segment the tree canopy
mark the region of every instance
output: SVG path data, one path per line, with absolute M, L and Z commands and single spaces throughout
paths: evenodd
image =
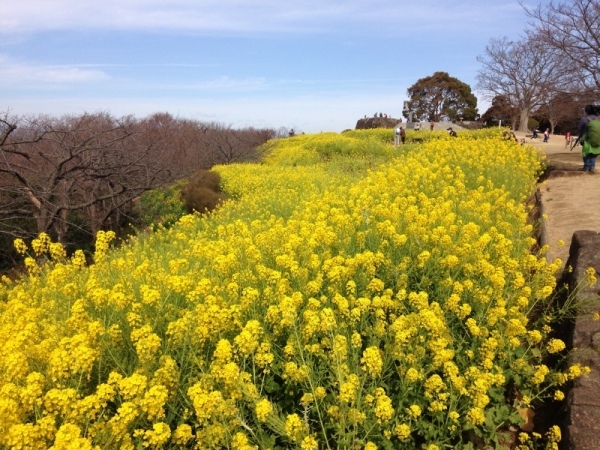
M 487 125 L 495 125 L 500 122 L 504 124 L 510 124 L 513 129 L 516 127 L 516 123 L 520 112 L 512 103 L 510 98 L 506 95 L 496 95 L 492 100 L 491 106 L 481 117 L 481 122 Z
M 67 247 L 84 247 L 93 240 L 99 230 L 122 231 L 135 221 L 139 198 L 144 192 L 168 185 L 186 177 L 199 169 L 208 169 L 214 165 L 255 160 L 258 156 L 258 147 L 275 136 L 275 130 L 250 128 L 236 129 L 217 123 L 207 123 L 175 118 L 166 113 L 158 113 L 143 119 L 137 119 L 132 116 L 118 118 L 104 112 L 65 116 L 60 118 L 44 116 L 12 117 L 7 113 L 0 114 L 0 270 L 4 259 L 9 260 L 13 238 L 28 239 L 43 231 Z
M 407 119 L 413 111 L 413 120 L 440 121 L 444 116 L 453 121 L 458 120 L 475 120 L 477 113 L 477 100 L 469 85 L 451 76 L 446 72 L 436 72 L 431 76 L 421 78 L 406 91 L 410 100 L 404 101 L 403 116 Z
M 550 99 L 550 93 L 569 82 L 569 70 L 560 54 L 553 52 L 542 42 L 525 38 L 517 41 L 511 41 L 505 37 L 501 38 L 492 38 L 486 47 L 484 55 L 477 57 L 482 66 L 477 75 L 478 82 L 477 87 L 490 97 L 502 95 L 510 99 L 510 103 L 518 108 L 520 112 L 519 123 L 519 131 L 527 131 L 529 118 L 532 112 Z
M 600 94 L 600 48 L 600 0 L 585 0 L 551 1 L 544 5 L 540 4 L 535 8 L 529 8 L 520 0 L 521 4 L 531 19 L 530 28 L 526 31 L 530 39 L 541 42 L 565 59 L 569 68 L 569 74 L 572 82 L 571 87 L 575 86 L 577 90 L 570 90 L 571 94 L 575 93 L 593 96 Z
M 597 101 L 600 90 L 600 73 L 598 69 L 600 62 L 600 0 L 550 0 L 533 7 L 528 6 L 524 0 L 518 0 L 526 14 L 531 20 L 519 39 L 512 41 L 505 37 L 491 39 L 484 52 L 478 59 L 482 66 L 478 73 L 476 88 L 489 99 L 504 98 L 519 111 L 518 128 L 522 131 L 527 131 L 530 116 L 546 123 L 554 130 L 555 126 L 571 128 L 582 105 Z M 497 108 L 489 114 L 498 115 Z

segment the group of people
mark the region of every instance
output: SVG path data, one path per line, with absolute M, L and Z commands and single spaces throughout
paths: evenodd
M 404 145 L 405 144 L 406 134 L 405 130 L 401 127 L 397 127 L 395 131 L 395 146 L 399 146 L 400 142 Z
M 403 127 L 398 126 L 395 131 L 395 138 L 394 142 L 397 147 L 400 143 L 404 144 L 406 137 L 406 133 Z M 455 132 L 451 126 L 447 130 L 451 137 L 457 137 L 456 130 Z M 418 131 L 420 128 L 420 124 L 418 121 L 415 125 L 415 131 Z M 431 122 L 431 131 L 433 131 L 434 122 Z M 416 126 L 419 125 L 419 128 Z
M 543 142 L 547 143 L 549 141 L 550 133 L 550 129 L 548 128 L 546 128 L 543 134 L 544 135 Z M 536 139 L 539 137 L 538 134 L 539 130 L 537 128 L 533 128 L 532 133 L 531 139 Z
M 415 131 L 419 131 L 421 128 L 421 123 L 419 122 L 415 122 L 414 125 L 414 129 Z M 430 124 L 430 131 L 432 131 L 434 130 L 435 122 L 432 121 Z
M 572 137 L 569 131 L 565 136 L 565 145 L 567 149 L 570 145 L 572 151 L 578 143 L 582 145 L 583 166 L 582 170 L 592 173 L 595 171 L 595 162 L 597 157 L 600 153 L 600 106 L 596 105 L 586 105 L 584 109 L 584 115 L 580 120 L 578 127 L 578 139 L 572 144 Z M 406 136 L 405 129 L 399 126 L 395 131 L 395 145 L 404 144 Z M 550 131 L 547 127 L 544 132 L 544 142 L 548 143 L 550 135 Z M 456 137 L 457 133 L 450 126 L 447 130 L 450 136 Z M 538 131 L 535 127 L 533 130 L 532 139 L 538 138 Z M 414 129 L 420 131 L 420 122 L 415 122 Z M 435 123 L 431 121 L 429 130 L 433 131 Z M 518 140 L 512 131 L 511 135 L 506 137 Z M 525 143 L 525 139 L 521 139 L 521 144 Z

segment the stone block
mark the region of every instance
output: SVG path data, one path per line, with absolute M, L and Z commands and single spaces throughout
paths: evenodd
M 579 406 L 574 404 L 571 408 L 570 423 L 567 427 L 568 447 L 571 450 L 600 450 L 600 408 L 596 408 L 585 405 Z

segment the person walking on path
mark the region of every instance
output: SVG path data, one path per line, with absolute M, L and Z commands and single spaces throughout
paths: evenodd
M 435 122 L 432 121 L 430 124 L 430 131 L 433 131 L 434 129 Z
M 550 133 L 548 128 L 546 128 L 546 130 L 544 132 L 544 138 L 543 142 L 546 143 L 548 142 L 549 137 Z
M 585 114 L 580 120 L 578 127 L 579 138 L 578 138 L 582 145 L 583 171 L 588 171 L 592 174 L 595 170 L 595 164 L 596 158 L 600 152 L 600 118 L 598 114 L 600 107 L 592 105 L 586 105 L 584 109 Z
M 567 131 L 566 135 L 565 136 L 565 149 L 569 148 L 571 144 L 572 140 L 572 136 L 570 132 L 571 131 Z

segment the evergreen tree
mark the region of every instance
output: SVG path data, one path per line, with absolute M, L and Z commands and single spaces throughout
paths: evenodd
M 446 72 L 436 72 L 431 76 L 421 78 L 407 90 L 409 100 L 404 102 L 403 111 L 403 116 L 409 119 L 409 114 L 413 111 L 413 121 L 439 121 L 445 116 L 453 121 L 460 120 L 475 120 L 477 113 L 477 101 L 469 85 L 451 76 Z

